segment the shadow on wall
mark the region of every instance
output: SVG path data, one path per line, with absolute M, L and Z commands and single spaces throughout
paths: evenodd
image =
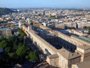
M 59 67 L 55 67 L 50 65 L 46 62 L 44 62 L 46 61 L 42 62 L 34 67 L 32 68 L 57 68 Z

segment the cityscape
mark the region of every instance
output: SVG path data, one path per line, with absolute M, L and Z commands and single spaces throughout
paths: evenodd
M 39 0 L 35 1 L 35 0 L 29 2 L 28 0 L 24 1 L 24 0 L 22 2 L 17 0 L 12 2 L 11 0 L 7 1 L 3 0 L 1 0 L 0 5 L 0 68 L 90 68 L 90 7 L 89 5 L 90 1 L 80 0 L 79 0 L 77 4 L 77 0 L 71 1 L 72 0 L 68 0 L 69 3 L 65 3 L 68 1 L 64 1 L 66 0 L 60 2 L 59 0 L 54 1 L 50 0 L 43 1 Z M 82 2 L 83 4 L 80 3 Z

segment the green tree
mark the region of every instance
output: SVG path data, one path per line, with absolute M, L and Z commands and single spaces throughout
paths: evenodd
M 20 36 L 23 37 L 27 35 L 20 29 L 18 29 Z
M 9 53 L 11 49 L 11 47 L 6 47 L 5 50 L 6 53 Z
M 10 56 L 8 57 L 13 58 L 15 54 L 14 52 L 13 52 L 7 54 Z
M 26 57 L 29 61 L 37 61 L 38 60 L 38 56 L 37 56 L 36 52 L 31 51 Z
M 6 8 L 0 8 L 0 16 L 6 14 L 8 14 L 13 12 L 15 11 L 10 10 L 12 9 Z
M 0 43 L 0 48 L 5 48 L 7 46 L 7 42 L 4 40 L 3 39 Z
M 21 43 L 20 43 L 16 51 L 16 54 L 20 57 L 24 55 L 26 51 L 27 48 L 24 46 L 26 45 L 24 45 Z

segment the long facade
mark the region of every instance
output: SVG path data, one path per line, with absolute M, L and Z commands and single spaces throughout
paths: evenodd
M 88 43 L 88 45 L 84 45 L 84 43 L 79 42 L 76 40 L 72 38 L 67 37 L 69 36 L 65 36 L 65 35 L 60 33 L 59 35 L 58 32 L 50 30 L 51 29 L 47 29 L 50 33 L 55 34 L 56 34 L 60 37 L 59 38 L 65 39 L 63 40 L 68 40 L 69 44 L 71 41 L 71 43 L 75 43 L 73 44 L 77 47 L 75 51 L 74 52 L 70 52 L 70 51 L 64 48 L 58 49 L 56 49 L 56 48 L 41 37 L 38 35 L 37 34 L 34 30 L 32 30 L 31 26 L 27 26 L 23 25 L 20 27 L 27 35 L 28 36 L 33 40 L 33 41 L 43 52 L 43 53 L 47 55 L 46 61 L 52 66 L 62 68 L 72 68 L 72 65 L 78 63 L 86 61 L 90 59 L 90 54 L 89 56 L 90 52 L 90 47 Z M 38 25 L 40 28 L 44 26 L 40 26 Z M 44 29 L 46 29 L 45 26 Z M 65 44 L 66 46 L 68 45 L 66 44 Z

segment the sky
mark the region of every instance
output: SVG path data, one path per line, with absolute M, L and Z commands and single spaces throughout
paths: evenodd
M 14 8 L 42 8 L 46 7 L 47 9 L 47 7 L 52 8 L 90 8 L 90 0 L 0 0 L 0 7 Z

